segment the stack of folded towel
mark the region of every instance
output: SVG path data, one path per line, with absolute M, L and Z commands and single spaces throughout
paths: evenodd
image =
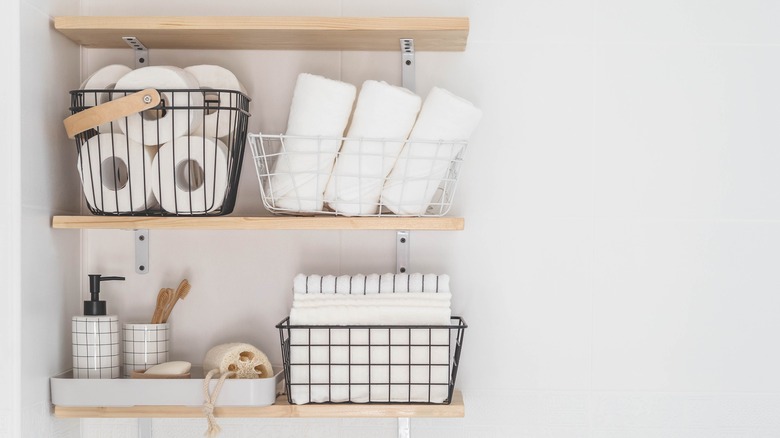
M 315 326 L 311 328 L 292 328 L 290 334 L 290 377 L 292 402 L 298 404 L 317 402 L 422 402 L 441 403 L 447 399 L 450 367 L 450 330 L 446 328 L 384 327 L 380 326 L 449 326 L 451 295 L 448 276 L 431 274 L 380 274 L 345 276 L 299 275 L 294 280 L 293 304 L 290 314 L 290 324 L 294 326 Z

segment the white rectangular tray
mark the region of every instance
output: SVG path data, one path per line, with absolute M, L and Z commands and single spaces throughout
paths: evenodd
M 201 406 L 204 401 L 203 385 L 204 381 L 202 369 L 193 367 L 191 371 L 192 379 L 132 379 L 128 378 L 110 379 L 77 379 L 72 377 L 72 372 L 68 371 L 50 378 L 52 404 L 59 406 L 155 406 L 169 405 L 188 406 Z M 276 400 L 277 392 L 281 392 L 281 385 L 284 379 L 283 367 L 274 365 L 275 373 L 274 378 L 258 379 L 226 379 L 216 402 L 215 406 L 271 406 Z M 213 378 L 210 383 L 210 393 L 214 390 L 219 379 Z

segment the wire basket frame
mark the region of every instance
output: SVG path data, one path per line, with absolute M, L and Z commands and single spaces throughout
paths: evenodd
M 125 216 L 217 216 L 231 213 L 234 207 L 247 133 L 250 97 L 240 91 L 219 89 L 157 89 L 162 98 L 159 106 L 110 121 L 75 135 L 78 169 L 87 206 L 91 214 Z M 71 115 L 130 95 L 140 90 L 77 90 L 71 91 Z
M 251 134 L 247 136 L 251 146 L 264 207 L 273 214 L 300 215 L 384 216 L 444 216 L 449 212 L 456 191 L 458 178 L 468 141 L 420 140 L 287 135 Z
M 280 334 L 286 388 L 289 404 L 322 403 L 394 403 L 417 404 L 451 404 L 467 324 L 460 316 L 452 316 L 450 325 L 291 325 L 288 317 L 277 324 Z

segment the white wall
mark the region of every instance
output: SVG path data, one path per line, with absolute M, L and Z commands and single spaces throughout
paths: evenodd
M 75 145 L 65 137 L 62 121 L 69 113 L 69 90 L 79 77 L 79 47 L 52 29 L 51 16 L 78 13 L 79 0 L 22 0 L 21 5 L 21 87 L 21 144 L 13 144 L 9 147 L 19 148 L 21 157 L 21 310 L 21 437 L 54 437 L 79 436 L 79 421 L 55 420 L 51 415 L 49 377 L 71 368 L 70 335 L 70 318 L 78 309 L 78 292 L 80 288 L 80 237 L 78 233 L 63 233 L 50 227 L 52 215 L 78 213 L 80 192 L 75 166 L 68 165 L 75 157 Z
M 0 216 L 0 277 L 3 281 L 0 291 L 0 351 L 5 352 L 5 359 L 0 362 L 0 376 L 18 376 L 20 372 L 20 348 L 21 266 L 19 259 L 21 245 L 19 237 L 20 221 L 19 207 L 21 198 L 20 189 L 20 147 L 9 147 L 4 152 L 4 159 L 0 161 L 0 204 L 11 207 Z M 0 37 L 5 43 L 5 62 L 0 65 L 0 75 L 10 84 L 18 83 L 20 76 L 20 45 L 19 0 L 9 0 L 0 7 Z M 9 380 L 3 391 L 4 396 L 0 398 L 0 437 L 18 436 L 21 431 L 20 411 L 21 387 L 18 377 Z M 0 108 L 0 132 L 3 132 L 9 145 L 20 145 L 20 118 L 19 113 L 21 94 L 18 87 L 1 87 L 0 92 L 0 100 L 5 103 Z
M 412 236 L 412 268 L 420 272 L 449 272 L 455 292 L 454 310 L 469 322 L 458 383 L 466 399 L 465 419 L 412 420 L 413 436 L 437 437 L 514 436 L 544 437 L 755 437 L 780 435 L 780 355 L 774 345 L 779 323 L 776 264 L 780 254 L 780 212 L 774 191 L 780 181 L 778 143 L 780 55 L 777 4 L 767 1 L 663 1 L 568 0 L 544 1 L 306 1 L 288 5 L 266 2 L 155 1 L 114 2 L 84 1 L 85 14 L 233 15 L 470 16 L 471 32 L 465 53 L 417 53 L 418 92 L 423 95 L 436 84 L 471 100 L 485 111 L 483 121 L 469 148 L 452 214 L 467 218 L 465 232 L 415 232 Z M 394 232 L 248 232 L 152 231 L 150 275 L 134 275 L 131 233 L 120 231 L 88 231 L 82 273 L 126 274 L 128 281 L 106 287 L 108 303 L 126 322 L 150 317 L 156 291 L 188 276 L 194 289 L 173 315 L 175 357 L 198 363 L 212 344 L 240 339 L 259 345 L 277 361 L 280 357 L 275 324 L 288 312 L 290 283 L 295 273 L 388 272 L 394 268 Z M 284 129 L 291 92 L 297 72 L 318 73 L 357 84 L 368 78 L 400 83 L 398 53 L 191 51 L 153 50 L 151 64 L 218 63 L 235 71 L 252 95 L 250 131 L 279 132 Z M 395 437 L 394 420 L 221 420 L 230 437 Z M 263 214 L 252 162 L 245 160 L 236 214 Z M 136 436 L 134 420 L 83 420 L 84 436 Z M 158 436 L 195 436 L 206 428 L 203 420 L 154 420 Z M 111 62 L 132 63 L 129 51 L 86 50 L 85 74 Z

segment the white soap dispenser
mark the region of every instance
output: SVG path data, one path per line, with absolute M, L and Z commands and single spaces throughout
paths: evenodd
M 120 346 L 118 320 L 118 315 L 106 315 L 106 301 L 99 300 L 100 286 L 101 281 L 118 280 L 125 280 L 125 277 L 104 277 L 99 274 L 89 274 L 90 290 L 90 300 L 84 302 L 84 316 L 73 316 L 72 323 L 73 378 L 120 378 Z

